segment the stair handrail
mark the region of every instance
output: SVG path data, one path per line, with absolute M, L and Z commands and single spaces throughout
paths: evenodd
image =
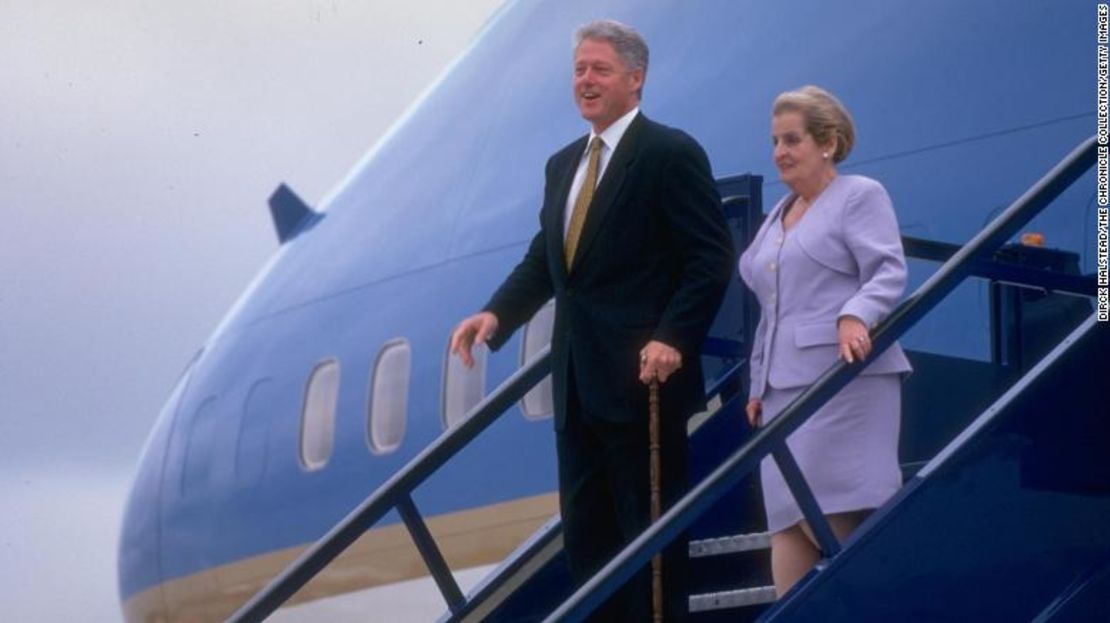
M 637 537 L 545 619 L 544 623 L 581 621 L 668 544 L 676 538 L 725 493 L 756 468 L 763 458 L 786 448 L 785 439 L 857 375 L 865 366 L 837 360 L 832 366 L 744 445 L 667 510 L 660 519 Z M 969 268 L 976 259 L 992 254 L 1090 168 L 1096 160 L 1096 137 L 1090 137 L 1081 143 L 949 259 L 874 330 L 872 340 L 874 357 L 881 354 L 965 279 L 970 276 Z M 812 516 L 802 504 L 806 519 L 815 530 L 828 527 L 823 515 Z
M 543 551 L 542 547 L 534 545 L 526 548 L 524 552 L 503 562 L 501 566 L 494 570 L 473 589 L 462 606 L 454 611 L 450 610 L 440 619 L 441 623 L 446 623 L 463 620 L 479 608 L 485 607 L 488 600 L 521 569 L 530 568 L 530 563 Z M 739 382 L 739 376 L 748 363 L 746 358 L 725 365 L 723 371 L 710 383 L 705 391 L 707 397 L 722 395 L 722 408 L 728 403 L 723 396 L 725 391 Z M 561 520 L 557 515 L 541 529 L 541 532 L 532 536 L 544 542 L 562 530 Z
M 469 411 L 463 420 L 427 446 L 327 533 L 310 546 L 294 561 L 234 613 L 228 620 L 237 623 L 262 621 L 291 597 L 386 514 L 397 507 L 412 532 L 413 526 L 405 513 L 415 511 L 410 493 L 516 403 L 551 371 L 550 345 L 541 350 Z M 444 580 L 453 583 L 453 578 L 443 578 L 426 557 L 429 568 L 447 598 L 451 592 L 460 599 L 457 586 L 443 586 Z M 422 547 L 418 534 L 414 533 L 412 538 Z M 424 527 L 417 515 L 417 526 Z M 448 598 L 448 607 L 455 607 Z
M 334 527 L 307 549 L 230 617 L 228 621 L 236 623 L 262 621 L 284 603 L 388 512 L 408 502 L 410 493 L 476 437 L 550 373 L 550 344 L 541 350 L 470 411 L 459 424 L 440 436 L 410 461 Z M 747 360 L 740 360 L 727 367 L 706 390 L 708 397 L 722 392 L 735 381 Z M 457 615 L 465 615 L 477 605 L 469 599 L 457 604 L 448 604 L 448 610 Z

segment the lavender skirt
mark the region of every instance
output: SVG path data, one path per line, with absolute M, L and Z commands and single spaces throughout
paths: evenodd
M 883 374 L 857 377 L 788 438 L 787 443 L 825 515 L 880 507 L 901 487 L 901 475 L 897 457 L 901 409 L 901 374 Z M 804 519 L 773 458 L 769 457 L 761 462 L 761 479 L 769 532 L 774 533 L 788 528 Z M 768 387 L 763 398 L 763 422 L 769 422 L 804 391 L 805 387 L 782 389 Z

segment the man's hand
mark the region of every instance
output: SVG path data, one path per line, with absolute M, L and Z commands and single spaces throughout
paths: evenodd
M 668 377 L 682 367 L 682 356 L 675 348 L 653 339 L 640 352 L 640 372 L 639 377 L 642 383 L 649 384 L 652 378 L 658 378 L 660 383 L 664 383 Z
M 483 344 L 497 332 L 499 322 L 497 318 L 492 312 L 484 311 L 464 319 L 455 329 L 451 338 L 450 348 L 451 352 L 459 356 L 466 367 L 471 368 L 474 364 L 472 353 L 472 346 Z

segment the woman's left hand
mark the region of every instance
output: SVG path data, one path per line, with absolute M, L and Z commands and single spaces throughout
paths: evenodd
M 862 361 L 869 355 L 872 346 L 866 325 L 858 318 L 854 316 L 843 316 L 838 319 L 838 329 L 839 353 L 840 357 L 849 363 L 853 363 L 857 360 Z

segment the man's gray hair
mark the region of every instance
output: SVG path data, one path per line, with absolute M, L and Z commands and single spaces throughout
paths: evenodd
M 574 35 L 574 49 L 576 50 L 583 40 L 601 40 L 610 43 L 618 55 L 629 70 L 641 69 L 646 76 L 649 58 L 649 52 L 646 43 L 639 33 L 631 27 L 612 19 L 604 19 L 590 22 L 578 28 Z

